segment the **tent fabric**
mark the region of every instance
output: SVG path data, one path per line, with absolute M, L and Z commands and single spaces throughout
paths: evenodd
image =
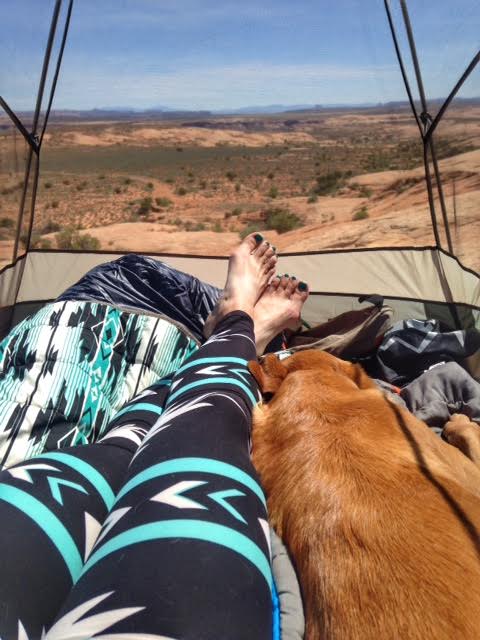
M 115 412 L 135 395 L 175 370 L 199 345 L 186 329 L 160 316 L 129 313 L 109 305 L 85 302 L 66 301 L 49 304 L 13 329 L 0 345 L 0 468 L 13 465 L 48 450 L 92 442 L 101 435 Z
M 310 291 L 331 294 L 355 295 L 377 293 L 387 298 L 396 298 L 417 301 L 429 301 L 471 305 L 480 309 L 480 281 L 478 275 L 461 267 L 455 258 L 441 251 L 431 248 L 420 249 L 380 249 L 341 251 L 306 254 L 284 254 L 279 256 L 278 270 L 296 274 L 308 283 Z M 94 266 L 119 258 L 124 254 L 92 253 L 79 253 L 55 251 L 31 251 L 25 258 L 24 271 L 16 302 L 55 299 Z M 189 274 L 215 287 L 223 287 L 226 278 L 228 258 L 179 256 L 166 254 L 152 257 L 163 261 L 171 267 Z M 8 297 L 2 293 L 1 304 L 8 304 Z
M 134 254 L 130 254 L 111 262 L 100 265 L 89 272 L 78 282 L 59 296 L 58 300 L 73 300 L 96 301 L 155 314 L 160 313 L 175 321 L 179 322 L 193 333 L 196 338 L 201 342 L 204 322 L 212 310 L 221 292 L 218 288 L 209 285 L 188 274 L 182 272 L 154 259 Z

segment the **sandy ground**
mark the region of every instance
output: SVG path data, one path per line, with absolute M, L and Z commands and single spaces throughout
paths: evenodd
M 61 191 L 55 210 L 46 208 L 41 198 L 38 202 L 36 224 L 42 238 L 56 247 L 56 233 L 41 232 L 47 221 L 55 220 L 64 225 L 81 225 L 80 234 L 88 234 L 100 240 L 103 249 L 115 251 L 161 252 L 212 255 L 226 255 L 239 242 L 239 232 L 247 225 L 260 223 L 262 207 L 286 207 L 304 220 L 304 227 L 282 234 L 267 229 L 268 236 L 281 252 L 360 247 L 430 245 L 434 244 L 423 166 L 407 171 L 383 171 L 354 176 L 333 196 L 319 196 L 316 202 L 308 202 L 308 196 L 278 197 L 274 202 L 265 197 L 265 187 L 257 189 L 242 186 L 241 197 L 234 193 L 234 183 L 224 179 L 218 192 L 195 191 L 179 197 L 174 185 L 140 175 L 131 175 L 131 184 L 126 186 L 121 175 L 115 178 L 118 194 L 99 200 L 102 184 L 89 177 L 87 189 L 77 190 L 71 185 Z M 293 131 L 277 131 L 278 123 L 272 120 L 265 131 L 242 131 L 243 123 L 217 129 L 188 126 L 158 125 L 80 127 L 59 128 L 48 134 L 50 142 L 65 147 L 143 146 L 177 146 L 212 147 L 219 145 L 257 148 L 288 144 L 309 145 L 318 141 L 318 125 L 302 119 Z M 480 148 L 442 160 L 439 164 L 455 252 L 469 266 L 480 271 L 480 253 L 478 249 L 480 237 Z M 320 121 L 325 132 L 321 146 L 333 143 L 329 137 L 336 128 L 358 130 L 366 121 L 383 131 L 394 120 L 397 134 L 411 138 L 415 133 L 415 126 L 405 114 L 384 115 L 328 115 Z M 128 206 L 131 201 L 145 197 L 170 199 L 171 207 L 156 207 L 147 217 L 132 221 Z M 468 130 L 473 137 L 480 136 L 480 109 L 469 110 Z M 465 131 L 465 124 L 458 112 L 444 124 L 461 137 Z M 6 264 L 14 241 L 4 233 L 0 240 L 0 255 Z M 369 212 L 365 219 L 352 220 L 363 207 Z M 192 227 L 204 224 L 206 230 L 188 231 L 184 228 L 186 223 Z M 440 234 L 445 247 L 440 208 L 437 201 Z M 229 212 L 236 206 L 242 213 L 232 217 Z M 359 186 L 369 193 L 362 196 Z M 71 210 L 80 212 L 72 217 Z M 212 230 L 216 224 L 221 230 Z

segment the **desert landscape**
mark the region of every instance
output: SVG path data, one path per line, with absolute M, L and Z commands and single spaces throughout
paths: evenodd
M 280 252 L 292 252 L 382 246 L 418 246 L 434 244 L 417 126 L 406 106 L 388 110 L 383 108 L 325 110 L 254 116 L 214 116 L 163 120 L 52 121 L 45 136 L 31 247 L 49 248 L 224 255 L 246 234 L 255 229 L 265 229 Z M 436 146 L 454 250 L 466 266 L 480 271 L 478 244 L 480 237 L 480 105 L 459 105 L 451 108 L 436 133 Z M 0 121 L 0 263 L 10 262 L 23 177 L 25 144 L 6 121 Z M 26 224 L 20 242 L 26 243 Z M 437 218 L 442 220 L 437 198 Z M 439 225 L 445 249 L 444 229 Z

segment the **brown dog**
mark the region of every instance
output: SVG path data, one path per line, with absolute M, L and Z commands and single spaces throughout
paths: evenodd
M 290 550 L 300 580 L 306 612 L 306 640 L 471 640 L 480 638 L 480 470 L 463 453 L 443 441 L 406 410 L 389 401 L 360 367 L 318 351 L 302 351 L 281 362 L 269 355 L 261 365 L 253 361 L 249 366 L 264 394 L 273 394 L 272 400 L 256 409 L 253 428 L 253 459 L 267 494 L 271 522 Z

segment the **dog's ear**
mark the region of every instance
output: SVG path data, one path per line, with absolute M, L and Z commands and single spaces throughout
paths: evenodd
M 250 361 L 248 364 L 248 368 L 254 377 L 258 384 L 262 394 L 273 394 L 277 391 L 287 374 L 287 369 L 274 354 L 268 354 L 260 363 L 256 361 Z
M 365 372 L 363 368 L 360 364 L 356 364 L 350 363 L 350 375 L 351 379 L 355 382 L 359 389 L 375 389 L 378 387 L 375 383 Z

